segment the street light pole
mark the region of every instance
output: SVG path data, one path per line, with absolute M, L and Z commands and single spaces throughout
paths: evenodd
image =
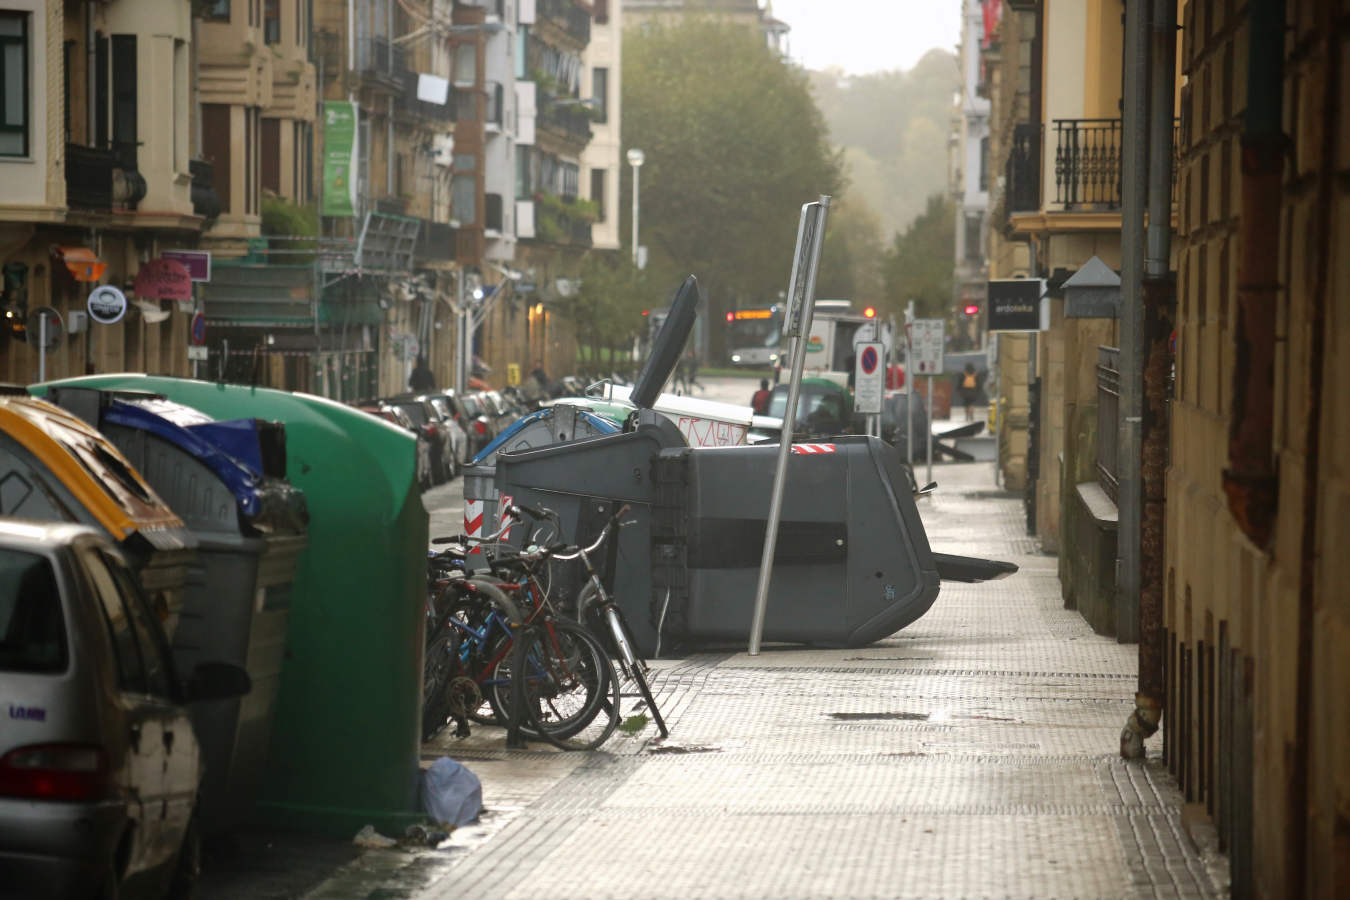
M 640 168 L 646 159 L 643 151 L 639 149 L 630 149 L 627 153 L 627 159 L 633 171 L 632 226 L 632 258 L 635 268 L 639 263 L 639 214 Z

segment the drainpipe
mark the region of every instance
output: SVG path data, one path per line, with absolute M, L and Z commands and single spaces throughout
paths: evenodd
M 87 127 L 86 146 L 95 147 L 97 127 L 96 105 L 95 100 L 97 90 L 96 79 L 95 28 L 95 0 L 89 0 L 86 4 L 86 121 Z
M 1309 773 L 1312 755 L 1313 632 L 1318 603 L 1316 585 L 1322 409 L 1325 392 L 1326 318 L 1331 296 L 1332 215 L 1338 130 L 1323 125 L 1317 195 L 1322 199 L 1316 206 L 1315 270 L 1308 305 L 1309 353 L 1307 394 L 1309 401 L 1305 438 L 1298 627 L 1295 736 L 1288 797 L 1290 832 L 1286 845 L 1290 897 L 1307 897 L 1309 877 L 1308 846 L 1312 819 L 1340 833 L 1344 825 L 1333 806 L 1334 799 L 1310 792 Z M 1323 6 L 1318 9 L 1318 39 L 1322 44 L 1325 76 L 1321 123 L 1332 123 L 1345 114 L 1341 107 L 1342 65 L 1341 48 L 1330 7 Z M 1262 43 L 1263 63 L 1282 64 L 1282 40 Z M 1267 0 L 1252 7 L 1274 7 L 1283 26 L 1283 0 Z M 1282 72 L 1275 83 L 1277 99 L 1283 82 Z M 1274 34 L 1283 37 L 1283 29 L 1271 29 Z M 1258 24 L 1253 17 L 1253 34 Z
M 1125 5 L 1124 66 L 1122 124 L 1122 189 L 1120 353 L 1120 379 L 1118 453 L 1118 545 L 1116 579 L 1116 635 L 1122 644 L 1139 639 L 1141 484 L 1141 447 L 1143 343 L 1144 316 L 1141 296 L 1144 271 L 1144 214 L 1147 197 L 1147 125 L 1150 45 L 1148 0 L 1128 0 Z M 1126 758 L 1143 758 L 1143 739 L 1157 731 L 1160 709 L 1140 692 L 1136 694 L 1136 706 L 1121 735 L 1121 755 Z
M 1135 709 L 1125 735 L 1138 737 L 1138 746 L 1129 746 L 1126 757 L 1142 751 L 1142 740 L 1156 731 L 1165 696 L 1163 624 L 1165 609 L 1165 494 L 1169 439 L 1167 393 L 1176 286 L 1170 270 L 1171 198 L 1174 153 L 1173 114 L 1175 92 L 1177 0 L 1153 0 L 1149 126 L 1148 219 L 1144 278 L 1142 283 L 1144 364 L 1140 457 L 1141 503 L 1139 541 L 1139 678 Z

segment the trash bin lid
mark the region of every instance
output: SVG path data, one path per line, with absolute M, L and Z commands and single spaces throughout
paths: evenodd
M 0 396 L 0 428 L 44 464 L 112 537 L 120 542 L 139 532 L 155 546 L 166 550 L 168 545 L 196 546 L 181 521 L 114 446 L 83 420 L 43 400 L 30 397 Z

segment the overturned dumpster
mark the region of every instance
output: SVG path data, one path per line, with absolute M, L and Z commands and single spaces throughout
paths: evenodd
M 259 818 L 278 825 L 350 836 L 365 824 L 397 832 L 421 818 L 416 805 L 422 634 L 428 518 L 416 486 L 416 438 L 402 429 L 332 400 L 275 390 L 133 374 L 82 377 L 32 388 L 44 393 L 52 387 L 79 387 L 155 393 L 219 420 L 259 418 L 284 424 L 287 479 L 304 494 L 310 517 L 307 548 L 299 557 L 291 590 L 285 654 L 258 810 Z
M 44 521 L 75 521 L 102 529 L 121 547 L 170 637 L 174 633 L 183 605 L 189 565 L 193 562 L 196 541 L 178 517 L 113 444 L 86 422 L 64 410 L 30 396 L 24 388 L 15 387 L 0 394 L 0 515 Z
M 650 409 L 691 328 L 698 285 L 691 276 L 678 293 L 652 356 L 631 393 L 639 411 L 626 432 L 498 455 L 495 477 L 497 491 L 521 504 L 549 507 L 560 514 L 563 531 L 583 544 L 595 537 L 620 505 L 629 505 L 612 572 L 615 594 L 644 653 L 655 655 L 676 645 L 744 639 L 749 633 L 778 445 L 691 448 L 677 426 Z M 943 570 L 959 570 L 964 580 L 994 577 L 1016 570 L 1011 565 L 934 554 L 930 548 L 902 459 L 893 447 L 874 437 L 851 436 L 793 447 L 779 532 L 763 640 L 833 646 L 860 646 L 879 640 L 920 618 L 937 599 Z
M 306 545 L 307 512 L 302 493 L 286 481 L 284 425 L 252 419 L 217 422 L 197 410 L 152 394 L 53 386 L 47 398 L 98 428 L 128 459 L 164 500 L 177 510 L 197 542 L 197 560 L 185 590 L 184 607 L 171 644 L 179 671 L 188 672 L 205 660 L 229 661 L 248 670 L 252 691 L 241 698 L 192 705 L 191 713 L 206 765 L 197 816 L 207 834 L 235 828 L 249 820 L 261 786 L 284 655 L 292 584 L 299 555 Z

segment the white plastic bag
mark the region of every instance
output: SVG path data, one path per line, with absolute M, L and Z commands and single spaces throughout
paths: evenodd
M 424 810 L 435 820 L 458 827 L 474 821 L 482 810 L 482 797 L 481 782 L 477 776 L 458 762 L 448 757 L 442 757 L 434 762 L 422 775 L 422 801 Z

